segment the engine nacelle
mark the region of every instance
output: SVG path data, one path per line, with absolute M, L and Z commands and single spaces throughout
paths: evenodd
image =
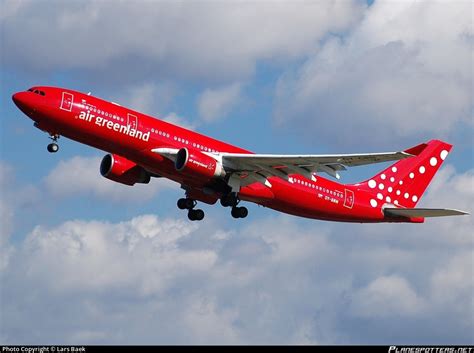
M 150 174 L 146 170 L 135 163 L 125 158 L 115 154 L 107 154 L 102 160 L 100 167 L 100 172 L 102 176 L 116 182 L 131 186 L 137 183 L 144 183 L 146 184 L 150 182 Z
M 208 180 L 225 176 L 225 171 L 221 163 L 215 159 L 197 150 L 190 150 L 186 148 L 182 148 L 178 151 L 175 166 L 176 170 L 186 175 L 199 178 L 199 179 Z

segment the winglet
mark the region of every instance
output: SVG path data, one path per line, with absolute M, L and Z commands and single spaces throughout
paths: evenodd
M 416 146 L 410 148 L 404 151 L 402 151 L 413 156 L 417 156 L 429 145 L 425 143 L 423 143 Z

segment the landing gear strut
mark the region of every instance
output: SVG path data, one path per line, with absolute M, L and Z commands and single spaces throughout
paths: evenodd
M 236 193 L 230 193 L 230 194 L 223 196 L 220 201 L 222 206 L 227 207 L 232 207 L 231 214 L 233 218 L 243 218 L 247 217 L 248 213 L 248 209 L 245 207 L 237 207 L 240 201 L 238 198 Z
M 178 208 L 183 210 L 186 209 L 188 210 L 188 219 L 192 221 L 199 221 L 203 219 L 205 215 L 203 210 L 199 209 L 194 209 L 194 208 L 197 204 L 196 200 L 195 200 L 188 198 L 182 198 L 178 200 L 177 204 Z
M 53 142 L 49 144 L 48 144 L 47 148 L 48 152 L 52 153 L 56 153 L 59 149 L 59 145 L 57 144 L 57 140 L 58 140 L 60 136 L 57 134 L 52 134 L 50 137 L 50 138 Z
M 235 207 L 239 202 L 239 200 L 236 193 L 233 192 L 223 196 L 220 200 L 221 205 L 224 207 Z

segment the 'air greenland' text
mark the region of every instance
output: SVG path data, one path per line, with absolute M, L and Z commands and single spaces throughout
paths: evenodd
M 91 122 L 94 120 L 96 125 L 127 135 L 131 137 L 139 139 L 147 142 L 150 136 L 150 132 L 145 133 L 137 129 L 131 127 L 131 125 L 123 125 L 117 122 L 101 117 L 90 114 L 90 112 L 81 111 L 78 117 L 79 119 Z

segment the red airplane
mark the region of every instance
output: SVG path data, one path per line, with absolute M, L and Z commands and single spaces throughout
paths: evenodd
M 401 152 L 327 155 L 287 155 L 257 154 L 160 120 L 90 95 L 63 88 L 37 86 L 13 95 L 12 99 L 19 109 L 34 121 L 34 126 L 48 133 L 53 141 L 47 148 L 49 152 L 58 152 L 57 139 L 62 136 L 108 152 L 101 162 L 100 173 L 108 179 L 130 186 L 136 183 L 149 183 L 151 177 L 164 177 L 179 183 L 185 191 L 186 198 L 178 199 L 177 208 L 188 210 L 188 218 L 193 221 L 204 219 L 204 211 L 195 208 L 198 201 L 212 205 L 219 201 L 225 207 L 232 207 L 231 215 L 235 218 L 245 218 L 248 213 L 247 208 L 238 206 L 241 201 L 253 202 L 278 211 L 307 218 L 335 221 L 368 223 L 383 222 L 423 223 L 425 217 L 446 216 L 468 214 L 462 211 L 447 209 L 414 208 L 433 177 L 451 150 L 451 145 L 438 140 L 432 140 Z M 357 166 L 388 161 L 397 161 L 392 165 L 368 180 L 354 184 L 343 184 L 321 177 L 322 172 L 339 179 L 339 172 L 351 166 Z

